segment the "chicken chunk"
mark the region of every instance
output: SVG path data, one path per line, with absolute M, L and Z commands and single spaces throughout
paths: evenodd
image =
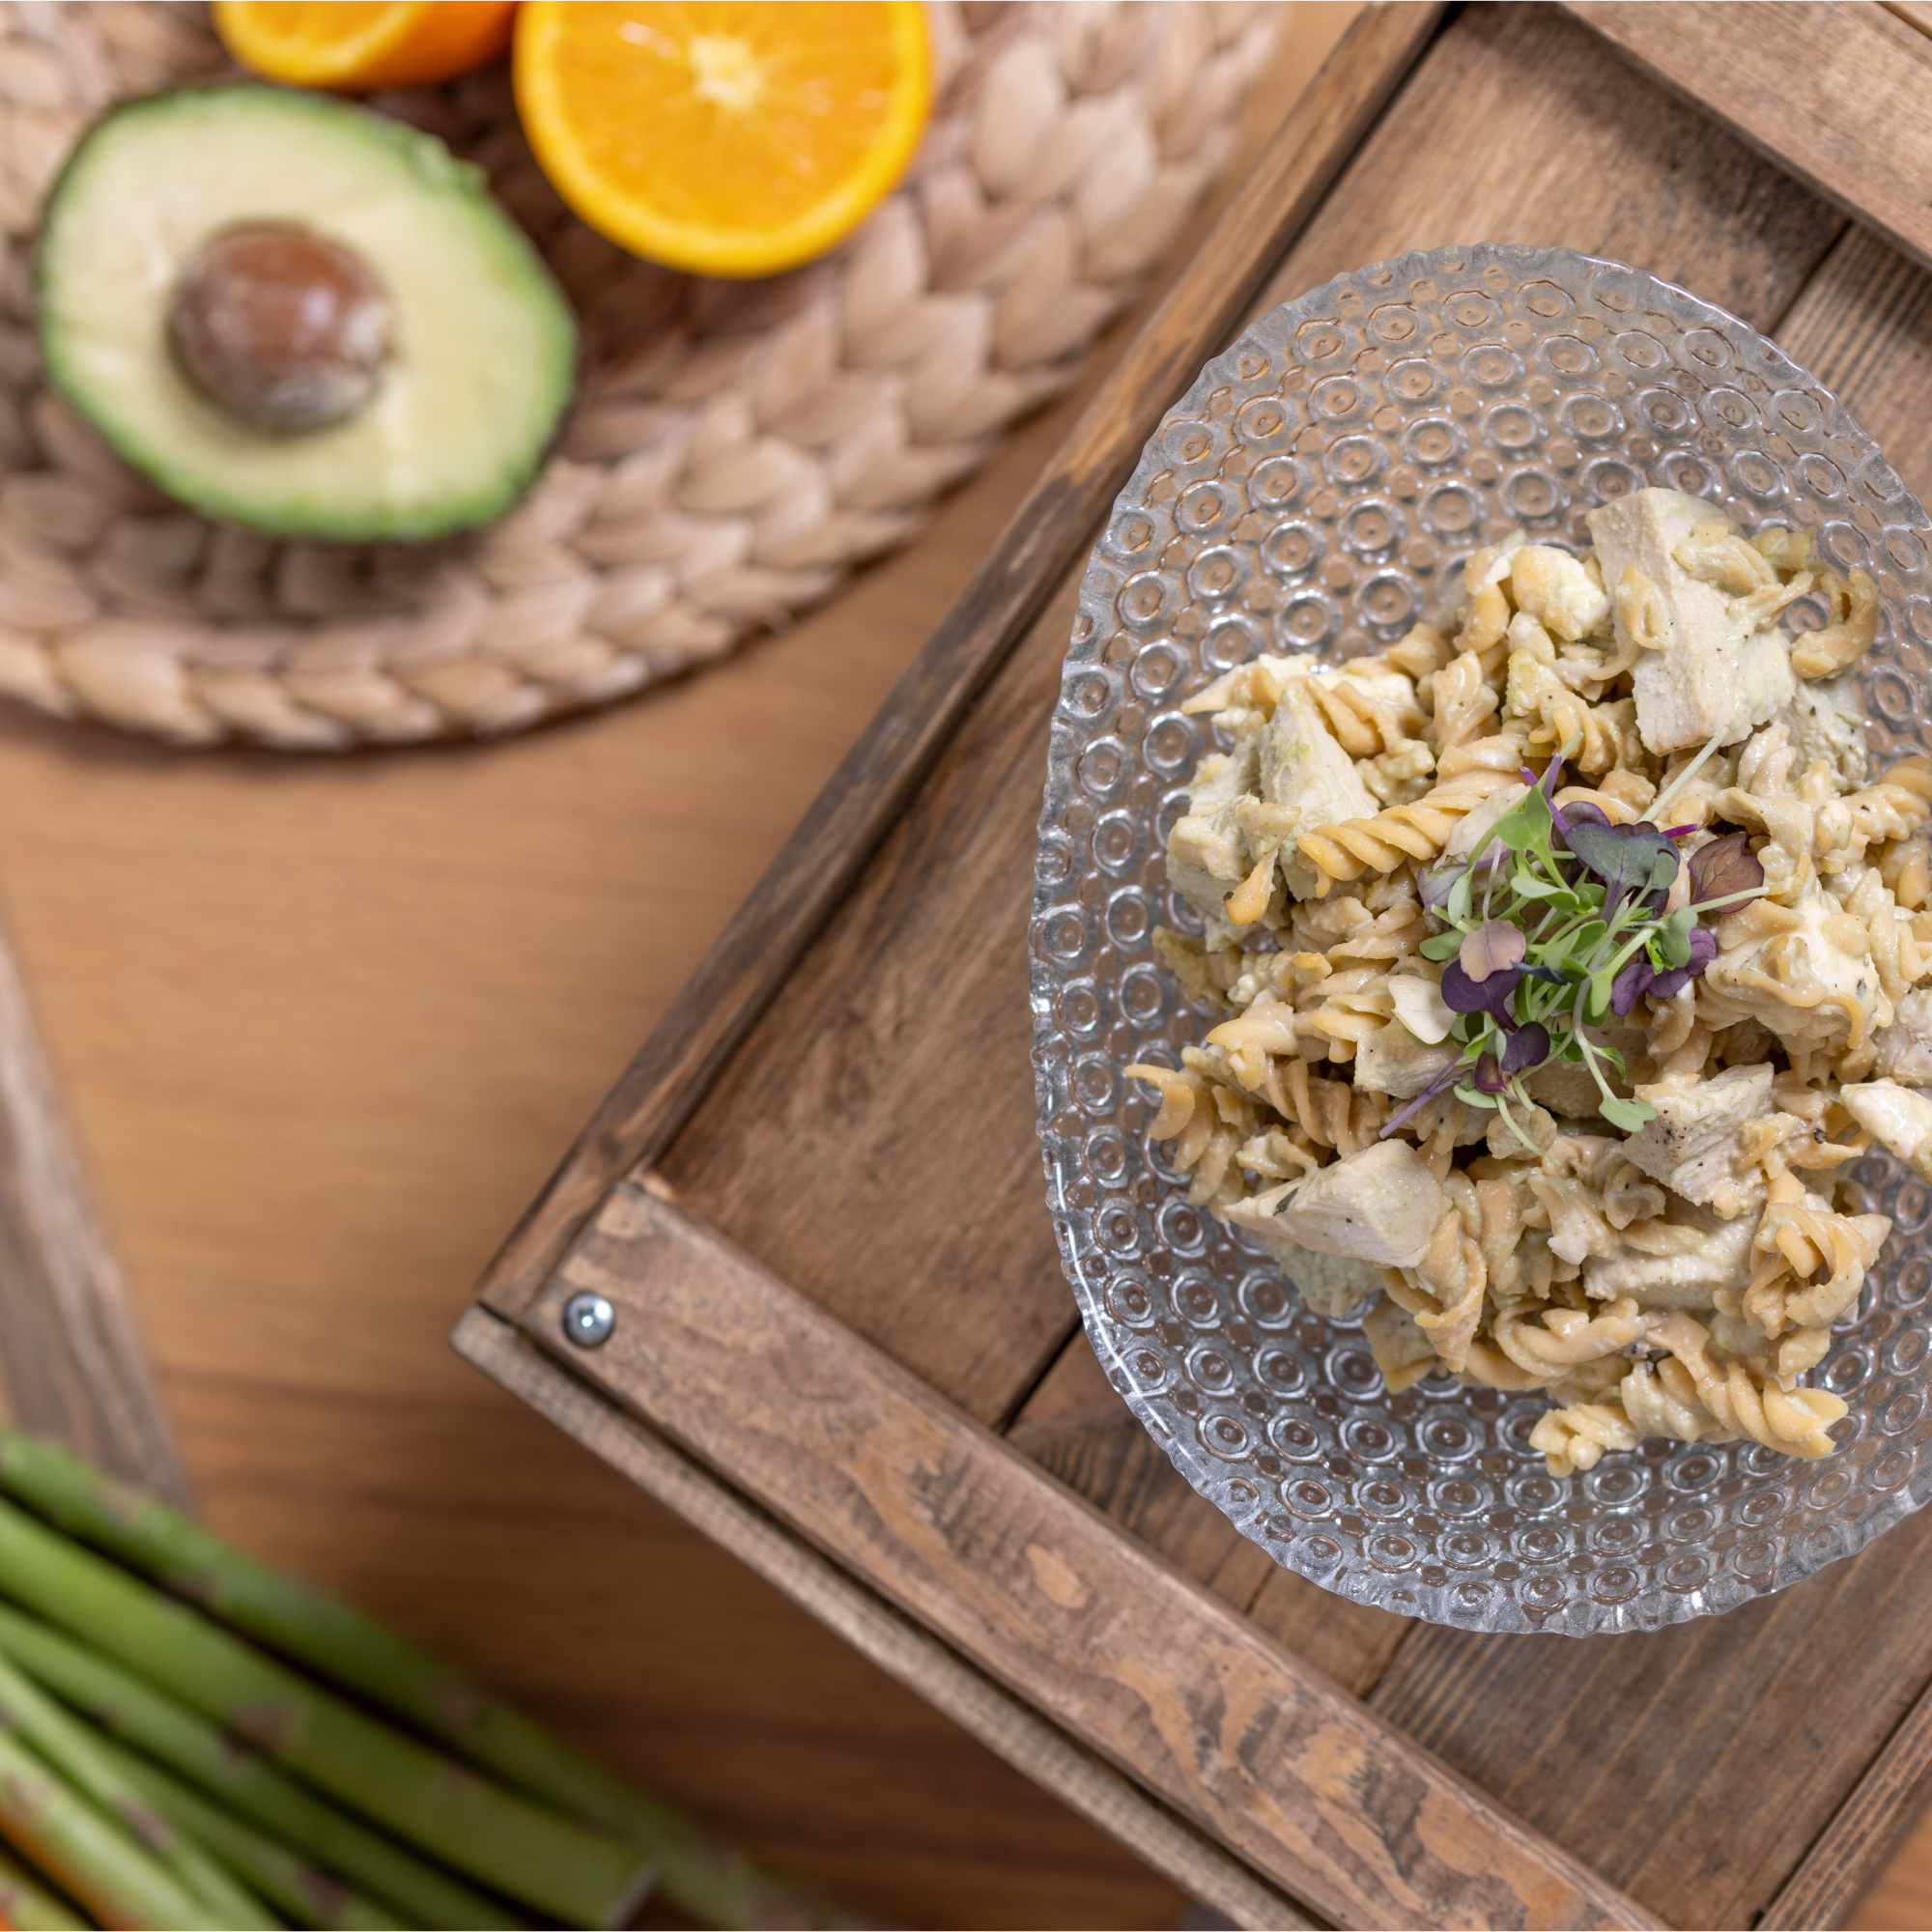
M 1919 987 L 1906 993 L 1897 1007 L 1893 1022 L 1880 1029 L 1873 1038 L 1877 1056 L 1875 1071 L 1882 1077 L 1909 1086 L 1932 1086 L 1932 987 Z
M 1656 1109 L 1656 1116 L 1625 1144 L 1624 1154 L 1634 1165 L 1690 1202 L 1712 1207 L 1727 1220 L 1741 1213 L 1762 1190 L 1756 1165 L 1744 1159 L 1739 1143 L 1739 1128 L 1769 1110 L 1775 1069 L 1765 1065 L 1726 1068 L 1712 1078 L 1684 1086 L 1674 1084 L 1638 1088 L 1639 1096 Z
M 1189 787 L 1189 810 L 1174 827 L 1166 845 L 1169 883 L 1205 916 L 1209 951 L 1223 950 L 1234 941 L 1234 930 L 1225 915 L 1225 898 L 1242 883 L 1248 868 L 1240 836 L 1239 804 L 1253 792 L 1260 776 L 1260 734 L 1250 732 L 1228 753 L 1211 753 L 1201 760 Z
M 1281 1274 L 1294 1286 L 1306 1306 L 1332 1320 L 1348 1320 L 1367 1297 L 1381 1288 L 1381 1267 L 1361 1259 L 1312 1250 L 1285 1236 L 1264 1203 L 1269 1197 L 1251 1197 L 1221 1208 L 1221 1217 L 1231 1225 L 1261 1239 Z
M 1381 1266 L 1418 1265 L 1449 1201 L 1411 1143 L 1394 1139 L 1377 1142 L 1316 1173 L 1295 1190 L 1285 1208 L 1275 1216 L 1277 1232 L 1285 1238 L 1317 1252 L 1355 1258 Z
M 1653 1251 L 1628 1244 L 1608 1259 L 1590 1259 L 1583 1264 L 1585 1293 L 1594 1300 L 1633 1296 L 1643 1306 L 1712 1310 L 1718 1290 L 1744 1290 L 1753 1273 L 1752 1242 L 1757 1228 L 1754 1216 L 1741 1215 L 1709 1231 L 1687 1225 L 1653 1232 L 1648 1244 Z
M 1703 744 L 1715 735 L 1731 744 L 1765 723 L 1796 692 L 1788 642 L 1776 630 L 1756 630 L 1754 616 L 1740 599 L 1688 572 L 1675 555 L 1687 538 L 1715 519 L 1729 524 L 1719 509 L 1698 498 L 1662 489 L 1644 489 L 1591 512 L 1587 516 L 1605 583 L 1613 597 L 1617 644 L 1642 644 L 1633 672 L 1639 735 L 1653 754 Z
M 1888 1078 L 1842 1088 L 1840 1097 L 1857 1122 L 1871 1132 L 1888 1151 L 1924 1179 L 1932 1179 L 1932 1097 L 1906 1088 Z
M 1260 779 L 1263 801 L 1280 810 L 1267 815 L 1269 836 L 1279 838 L 1289 891 L 1296 897 L 1315 896 L 1322 881 L 1313 867 L 1294 850 L 1294 840 L 1304 834 L 1352 818 L 1372 816 L 1380 809 L 1350 758 L 1328 728 L 1304 682 L 1288 685 L 1276 706 L 1261 751 Z
M 1358 1090 L 1406 1100 L 1420 1095 L 1433 1080 L 1459 1059 L 1463 1048 L 1456 1041 L 1431 1045 L 1419 1039 L 1399 1020 L 1393 1020 L 1357 1042 L 1353 1069 L 1353 1084 Z

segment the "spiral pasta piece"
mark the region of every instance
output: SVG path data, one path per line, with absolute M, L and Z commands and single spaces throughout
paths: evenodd
M 1827 1391 L 1803 1388 L 1786 1391 L 1743 1360 L 1715 1365 L 1709 1356 L 1710 1332 L 1687 1313 L 1675 1311 L 1656 1321 L 1648 1339 L 1666 1348 L 1690 1379 L 1697 1403 L 1711 1419 L 1732 1435 L 1744 1435 L 1793 1457 L 1814 1459 L 1831 1453 L 1833 1446 L 1826 1431 L 1847 1412 L 1844 1401 Z
M 1473 653 L 1463 653 L 1435 673 L 1433 684 L 1435 710 L 1433 736 L 1438 760 L 1442 753 L 1473 738 L 1481 725 L 1500 708 L 1500 697 L 1488 681 L 1480 659 Z
M 1513 652 L 1509 661 L 1509 710 L 1537 721 L 1527 739 L 1531 749 L 1562 755 L 1587 775 L 1600 776 L 1615 767 L 1636 763 L 1642 754 L 1633 701 L 1591 705 L 1559 679 L 1553 668 L 1527 651 Z
M 1742 1311 L 1770 1338 L 1776 1339 L 1788 1327 L 1826 1327 L 1853 1304 L 1891 1228 L 1889 1218 L 1880 1215 L 1846 1216 L 1809 1204 L 1802 1183 L 1790 1174 L 1777 1174 L 1769 1182 L 1767 1203 L 1751 1250 L 1763 1259 L 1742 1297 Z M 1829 1269 L 1826 1279 L 1804 1286 L 1806 1278 Z
M 1530 1445 L 1545 1454 L 1548 1474 L 1559 1478 L 1594 1467 L 1606 1451 L 1630 1451 L 1636 1447 L 1639 1435 L 1621 1406 L 1605 1404 L 1577 1404 L 1545 1412 L 1529 1435 Z
M 1365 871 L 1390 872 L 1407 860 L 1430 861 L 1439 854 L 1458 822 L 1492 792 L 1514 781 L 1509 773 L 1477 769 L 1461 774 L 1411 804 L 1395 807 L 1374 816 L 1346 821 L 1299 837 L 1296 847 L 1321 876 L 1318 895 L 1324 895 L 1335 882 L 1358 879 Z
M 1497 1348 L 1522 1371 L 1555 1380 L 1579 1364 L 1619 1353 L 1639 1337 L 1656 1318 L 1645 1313 L 1632 1296 L 1620 1296 L 1608 1302 L 1594 1317 L 1582 1310 L 1554 1308 L 1543 1311 L 1540 1319 L 1527 1305 L 1500 1308 L 1495 1315 L 1491 1328 Z
M 1791 666 L 1795 675 L 1807 680 L 1830 677 L 1859 659 L 1876 639 L 1879 604 L 1875 582 L 1864 570 L 1854 568 L 1846 581 L 1826 570 L 1817 577 L 1831 603 L 1830 621 L 1822 628 L 1799 635 L 1792 645 Z
M 1436 1225 L 1423 1259 L 1414 1268 L 1400 1270 L 1389 1286 L 1390 1295 L 1408 1310 L 1443 1363 L 1454 1372 L 1463 1370 L 1484 1307 L 1489 1273 L 1479 1239 L 1481 1209 L 1472 1185 L 1465 1176 L 1451 1172 L 1442 1183 L 1451 1205 Z

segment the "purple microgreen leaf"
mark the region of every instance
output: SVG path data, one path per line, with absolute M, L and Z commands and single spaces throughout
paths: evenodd
M 1677 873 L 1681 861 L 1666 836 L 1643 820 L 1620 827 L 1577 817 L 1566 825 L 1566 839 L 1571 850 L 1605 887 L 1612 901 L 1627 893 L 1641 895 L 1667 889 Z
M 1500 1094 L 1508 1089 L 1508 1077 L 1501 1065 L 1493 1055 L 1485 1054 L 1477 1061 L 1472 1082 L 1480 1093 L 1492 1095 Z
M 1740 830 L 1717 838 L 1690 855 L 1689 862 L 1691 903 L 1699 904 L 1761 889 L 1766 882 L 1762 863 L 1749 851 L 1747 835 Z
M 1600 807 L 1588 800 L 1577 800 L 1558 808 L 1557 816 L 1566 830 L 1572 825 L 1581 823 L 1607 827 L 1612 822 Z
M 1526 941 L 1522 932 L 1507 921 L 1492 918 L 1462 940 L 1457 962 L 1470 979 L 1480 983 L 1488 980 L 1492 975 L 1519 965 L 1526 953 Z
M 1654 1002 L 1672 998 L 1693 980 L 1700 977 L 1717 956 L 1718 948 L 1715 934 L 1698 926 L 1690 933 L 1690 957 L 1688 963 L 1656 975 L 1648 990 Z
M 1548 1059 L 1550 1049 L 1550 1037 L 1547 1028 L 1540 1023 L 1532 1022 L 1521 1027 L 1514 1034 L 1502 1058 L 1502 1072 L 1512 1080 L 1539 1065 Z
M 1452 1010 L 1464 1014 L 1487 1013 L 1505 1026 L 1514 1027 L 1514 1015 L 1508 1011 L 1508 1002 L 1522 975 L 1520 968 L 1513 966 L 1492 973 L 1480 981 L 1472 978 L 1458 961 L 1452 960 L 1445 966 L 1441 982 L 1443 998 Z
M 1640 952 L 1627 962 L 1614 979 L 1610 997 L 1610 1009 L 1619 1017 L 1627 1017 L 1641 995 L 1652 987 L 1659 975 Z

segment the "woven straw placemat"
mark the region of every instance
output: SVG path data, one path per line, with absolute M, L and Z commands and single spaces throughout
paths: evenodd
M 585 346 L 584 384 L 556 454 L 526 501 L 488 531 L 426 546 L 278 543 L 184 512 L 131 473 L 43 382 L 33 331 L 29 257 L 42 196 L 81 128 L 107 101 L 228 71 L 201 8 L 123 0 L 19 0 L 0 17 L 0 691 L 63 716 L 91 715 L 187 746 L 240 739 L 298 751 L 511 732 L 704 664 L 825 597 L 851 568 L 906 541 L 943 492 L 986 461 L 1008 425 L 1071 382 L 1081 354 L 1175 238 L 1226 158 L 1236 108 L 1273 45 L 1276 9 L 1223 0 L 928 0 L 937 62 L 936 114 L 909 178 L 851 240 L 820 264 L 760 283 L 705 282 L 629 258 L 568 213 L 528 155 L 502 69 L 376 103 L 436 133 L 485 169 L 498 197 L 533 237 L 577 307 Z

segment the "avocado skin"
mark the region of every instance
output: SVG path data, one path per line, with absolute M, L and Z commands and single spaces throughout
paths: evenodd
M 581 341 L 569 301 L 533 245 L 491 195 L 484 171 L 453 155 L 440 139 L 398 120 L 321 92 L 248 82 L 215 81 L 130 98 L 101 115 L 72 147 L 47 190 L 29 274 L 43 361 L 49 383 L 120 457 L 177 501 L 207 516 L 272 536 L 332 542 L 425 542 L 487 525 L 506 514 L 536 481 L 562 435 L 581 377 Z M 359 510 L 350 504 L 319 502 L 284 507 L 273 515 L 225 488 L 219 473 L 135 436 L 92 395 L 92 385 L 73 369 L 68 332 L 48 326 L 49 289 L 71 186 L 82 178 L 100 142 L 137 118 L 176 114 L 186 104 L 236 105 L 244 111 L 311 116 L 324 127 L 387 152 L 405 164 L 426 198 L 448 197 L 479 225 L 501 265 L 547 319 L 554 406 L 547 434 L 487 474 L 472 474 L 440 499 L 411 510 Z

